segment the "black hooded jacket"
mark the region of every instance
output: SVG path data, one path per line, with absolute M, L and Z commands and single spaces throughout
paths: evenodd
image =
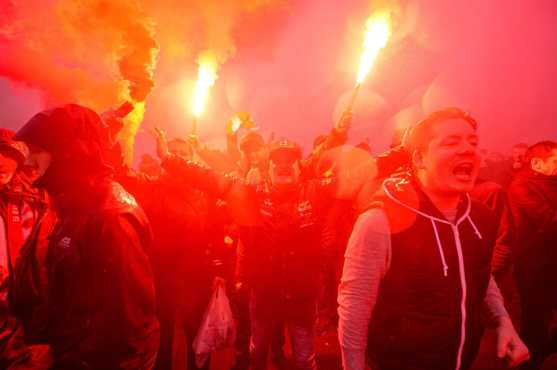
M 51 165 L 37 184 L 47 190 L 53 199 L 59 219 L 50 237 L 47 255 L 48 299 L 48 339 L 55 362 L 55 368 L 67 369 L 151 369 L 158 346 L 158 325 L 155 314 L 155 300 L 153 278 L 146 252 L 151 242 L 151 233 L 146 217 L 133 198 L 117 183 L 112 180 L 106 160 L 108 151 L 105 128 L 97 114 L 90 110 L 76 105 L 68 105 L 37 114 L 16 135 L 17 139 L 45 150 L 52 155 Z

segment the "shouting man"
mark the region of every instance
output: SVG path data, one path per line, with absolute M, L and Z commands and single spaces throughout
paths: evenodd
M 345 370 L 364 370 L 366 360 L 366 350 L 372 369 L 387 370 L 405 369 L 420 370 L 460 370 L 469 369 L 477 353 L 483 330 L 481 316 L 485 313 L 498 333 L 497 356 L 506 358 L 512 366 L 528 357 L 528 352 L 516 333 L 503 304 L 503 300 L 490 272 L 491 255 L 498 229 L 494 214 L 484 206 L 470 199 L 468 192 L 473 188 L 479 166 L 477 124 L 470 116 L 454 107 L 431 114 L 414 128 L 409 141 L 412 158 L 412 173 L 385 180 L 381 193 L 356 222 L 345 255 L 345 263 L 339 291 L 339 336 Z

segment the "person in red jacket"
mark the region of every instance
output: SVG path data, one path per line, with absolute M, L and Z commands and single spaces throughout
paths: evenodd
M 137 369 L 148 370 L 153 367 L 158 346 L 158 325 L 155 314 L 155 300 L 153 278 L 146 252 L 151 242 L 151 233 L 146 217 L 131 195 L 112 179 L 109 163 L 109 141 L 106 128 L 98 115 L 89 109 L 73 103 L 35 114 L 17 133 L 15 138 L 26 143 L 30 150 L 28 164 L 36 169 L 38 179 L 35 186 L 45 189 L 51 197 L 59 219 L 50 236 L 46 261 L 48 281 L 48 339 L 54 362 L 52 369 L 67 370 L 96 369 Z

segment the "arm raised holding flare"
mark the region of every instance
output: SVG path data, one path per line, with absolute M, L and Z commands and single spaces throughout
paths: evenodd
M 241 159 L 241 152 L 238 143 L 238 134 L 241 128 L 248 130 L 257 128 L 248 112 L 240 112 L 235 114 L 228 120 L 226 124 L 227 146 L 227 153 L 237 164 Z
M 351 126 L 352 120 L 352 111 L 345 111 L 333 127 L 328 135 L 319 137 L 315 140 L 313 149 L 309 156 L 301 161 L 302 170 L 307 177 L 311 178 L 316 176 L 316 168 L 323 153 L 335 147 L 343 145 L 347 142 L 348 136 L 348 132 Z

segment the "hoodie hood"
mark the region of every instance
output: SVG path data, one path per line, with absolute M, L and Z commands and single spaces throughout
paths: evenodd
M 441 211 L 439 211 L 429 198 L 421 189 L 414 177 L 407 173 L 403 173 L 399 175 L 384 180 L 379 193 L 380 197 L 388 199 L 396 204 L 417 215 L 439 222 L 451 225 L 458 225 L 467 219 L 473 224 L 472 220 L 470 219 L 471 199 L 467 193 L 462 196 L 457 209 L 457 219 L 453 222 L 449 221 Z M 474 227 L 475 231 L 478 228 Z
M 53 195 L 73 189 L 79 190 L 78 184 L 86 182 L 90 179 L 104 176 L 110 173 L 110 143 L 108 129 L 97 113 L 88 108 L 73 104 L 69 104 L 41 112 L 32 117 L 16 134 L 14 139 L 39 148 L 50 153 L 52 157 L 52 162 L 43 176 L 35 182 L 35 186 L 43 188 Z
M 438 230 L 438 224 L 445 224 L 450 226 L 457 230 L 459 225 L 464 222 L 469 222 L 478 238 L 482 240 L 482 236 L 478 228 L 470 216 L 471 204 L 471 198 L 467 193 L 462 197 L 457 209 L 456 220 L 450 221 L 438 210 L 425 193 L 421 190 L 413 177 L 408 174 L 405 174 L 398 177 L 387 178 L 383 183 L 380 192 L 383 198 L 402 208 L 404 211 L 400 213 L 400 217 L 394 227 L 395 230 L 401 230 L 407 227 L 414 221 L 416 217 L 423 217 L 427 219 L 431 222 L 433 232 L 436 239 L 444 274 L 446 277 L 448 268 L 445 260 Z

